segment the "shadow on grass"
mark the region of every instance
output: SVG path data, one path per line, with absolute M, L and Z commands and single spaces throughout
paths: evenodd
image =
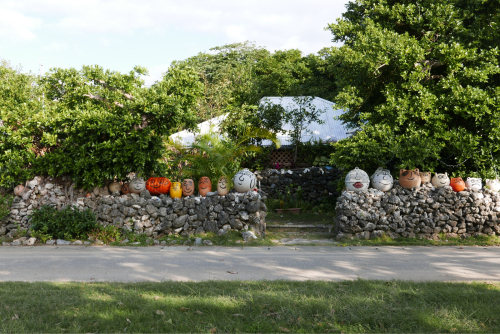
M 500 286 L 481 283 L 417 283 L 397 281 L 372 281 L 358 280 L 341 282 L 239 281 L 218 281 L 178 283 L 174 282 L 150 283 L 34 283 L 12 282 L 0 283 L 0 331 L 5 332 L 199 332 L 206 333 L 275 332 L 393 332 L 500 332 Z

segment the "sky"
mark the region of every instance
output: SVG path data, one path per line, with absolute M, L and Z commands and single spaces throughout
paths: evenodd
M 271 51 L 289 49 L 300 49 L 305 54 L 314 53 L 325 47 L 334 46 L 331 33 L 323 29 L 342 15 L 348 0 L 174 0 L 84 0 L 20 0 L 12 1 L 0 0 L 0 59 L 10 61 L 13 66 L 21 65 L 24 72 L 39 73 L 39 63 L 43 65 L 44 72 L 53 67 L 70 68 L 97 64 L 105 68 L 127 73 L 137 65 L 145 66 L 151 74 L 145 80 L 148 85 L 159 79 L 173 60 L 182 60 L 214 47 L 232 43 L 250 41 Z

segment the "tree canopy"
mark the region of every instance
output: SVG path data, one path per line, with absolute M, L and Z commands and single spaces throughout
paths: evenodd
M 415 1 L 407 0 L 359 0 L 348 3 L 347 10 L 337 22 L 328 26 L 336 41 L 344 42 L 343 46 L 329 50 L 330 71 L 335 73 L 337 88 L 335 102 L 347 112 L 340 118 L 358 132 L 351 138 L 338 142 L 332 160 L 334 164 L 349 169 L 356 166 L 370 170 L 382 165 L 392 168 L 419 167 L 426 171 L 449 171 L 456 175 L 490 177 L 496 175 L 500 156 L 500 2 L 483 0 L 445 0 L 437 2 L 432 0 Z

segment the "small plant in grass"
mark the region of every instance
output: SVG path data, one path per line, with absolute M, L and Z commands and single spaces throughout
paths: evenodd
M 48 226 L 46 225 L 39 230 L 37 231 L 32 231 L 31 234 L 34 237 L 38 239 L 44 244 L 49 240 L 50 240 L 53 238 L 51 234 L 48 233 Z
M 9 213 L 10 215 L 10 208 L 12 204 L 13 200 L 13 198 L 12 196 L 7 194 L 8 195 L 1 196 L 0 194 L 0 221 L 5 218 Z
M 105 227 L 101 227 L 93 229 L 88 235 L 89 239 L 94 240 L 99 240 L 103 242 L 104 244 L 108 244 L 122 240 L 122 233 L 120 232 L 120 228 L 112 225 L 109 225 Z
M 92 230 L 100 228 L 96 221 L 96 215 L 89 209 L 81 211 L 77 208 L 72 206 L 68 206 L 59 211 L 55 207 L 44 205 L 39 208 L 34 210 L 30 216 L 32 225 L 31 226 L 32 231 L 36 232 L 40 231 L 45 234 L 50 235 L 55 238 L 68 240 L 77 239 L 87 239 L 87 236 Z

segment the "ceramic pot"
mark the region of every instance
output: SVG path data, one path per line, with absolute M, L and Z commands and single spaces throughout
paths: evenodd
M 433 187 L 439 188 L 450 185 L 450 180 L 447 174 L 448 173 L 436 173 L 432 179 L 431 183 L 435 186 Z
M 207 177 L 200 177 L 198 188 L 200 196 L 205 197 L 206 197 L 207 193 L 212 191 L 212 185 L 210 179 Z
M 239 193 L 244 193 L 249 191 L 254 190 L 257 184 L 257 180 L 255 176 L 252 172 L 247 169 L 244 169 L 235 174 L 233 181 L 235 190 Z
M 356 167 L 356 168 L 350 171 L 347 175 L 345 179 L 345 184 L 348 191 L 360 192 L 368 189 L 370 182 L 370 180 L 368 174 L 364 171 Z
M 498 192 L 500 189 L 500 181 L 497 179 L 489 180 L 491 179 L 486 179 L 486 187 L 487 185 L 489 189 L 494 192 Z
M 182 183 L 182 194 L 185 196 L 189 196 L 193 195 L 194 191 L 194 181 L 191 179 L 185 179 Z
M 171 182 L 168 178 L 164 177 L 159 177 L 158 180 L 160 186 L 159 190 L 161 195 L 162 194 L 168 194 L 171 186 Z
M 219 195 L 220 196 L 224 196 L 228 194 L 229 192 L 229 182 L 227 178 L 228 177 L 223 176 L 218 180 L 217 187 L 217 191 Z
M 410 189 L 412 188 L 419 187 L 421 184 L 421 179 L 420 177 L 418 168 L 411 170 L 400 169 L 400 173 L 399 182 L 400 186 L 406 189 Z
M 394 181 L 392 176 L 389 170 L 379 167 L 371 177 L 371 183 L 372 187 L 381 191 L 385 192 L 390 190 L 393 186 Z
M 114 182 L 110 184 L 109 184 L 108 188 L 111 193 L 116 192 L 120 192 L 122 187 L 122 184 L 119 182 Z
M 130 193 L 130 190 L 129 183 L 124 183 L 121 188 L 121 190 L 122 194 L 126 194 Z
M 139 177 L 135 177 L 137 178 L 132 179 L 129 184 L 129 188 L 131 193 L 139 193 L 146 189 L 146 185 L 144 179 Z
M 482 188 L 482 180 L 479 178 L 471 178 L 469 176 L 465 182 L 465 185 L 468 190 L 481 190 Z
M 456 178 L 452 178 L 450 181 L 450 185 L 455 192 L 459 192 L 465 190 L 465 183 L 460 176 Z
M 419 172 L 419 175 L 421 179 L 421 185 L 431 182 L 431 172 Z
M 181 198 L 182 196 L 182 192 L 181 183 L 179 182 L 172 182 L 170 189 L 170 197 L 173 198 Z
M 25 189 L 26 188 L 22 185 L 19 185 L 14 188 L 14 194 L 17 196 L 21 196 L 23 193 Z

